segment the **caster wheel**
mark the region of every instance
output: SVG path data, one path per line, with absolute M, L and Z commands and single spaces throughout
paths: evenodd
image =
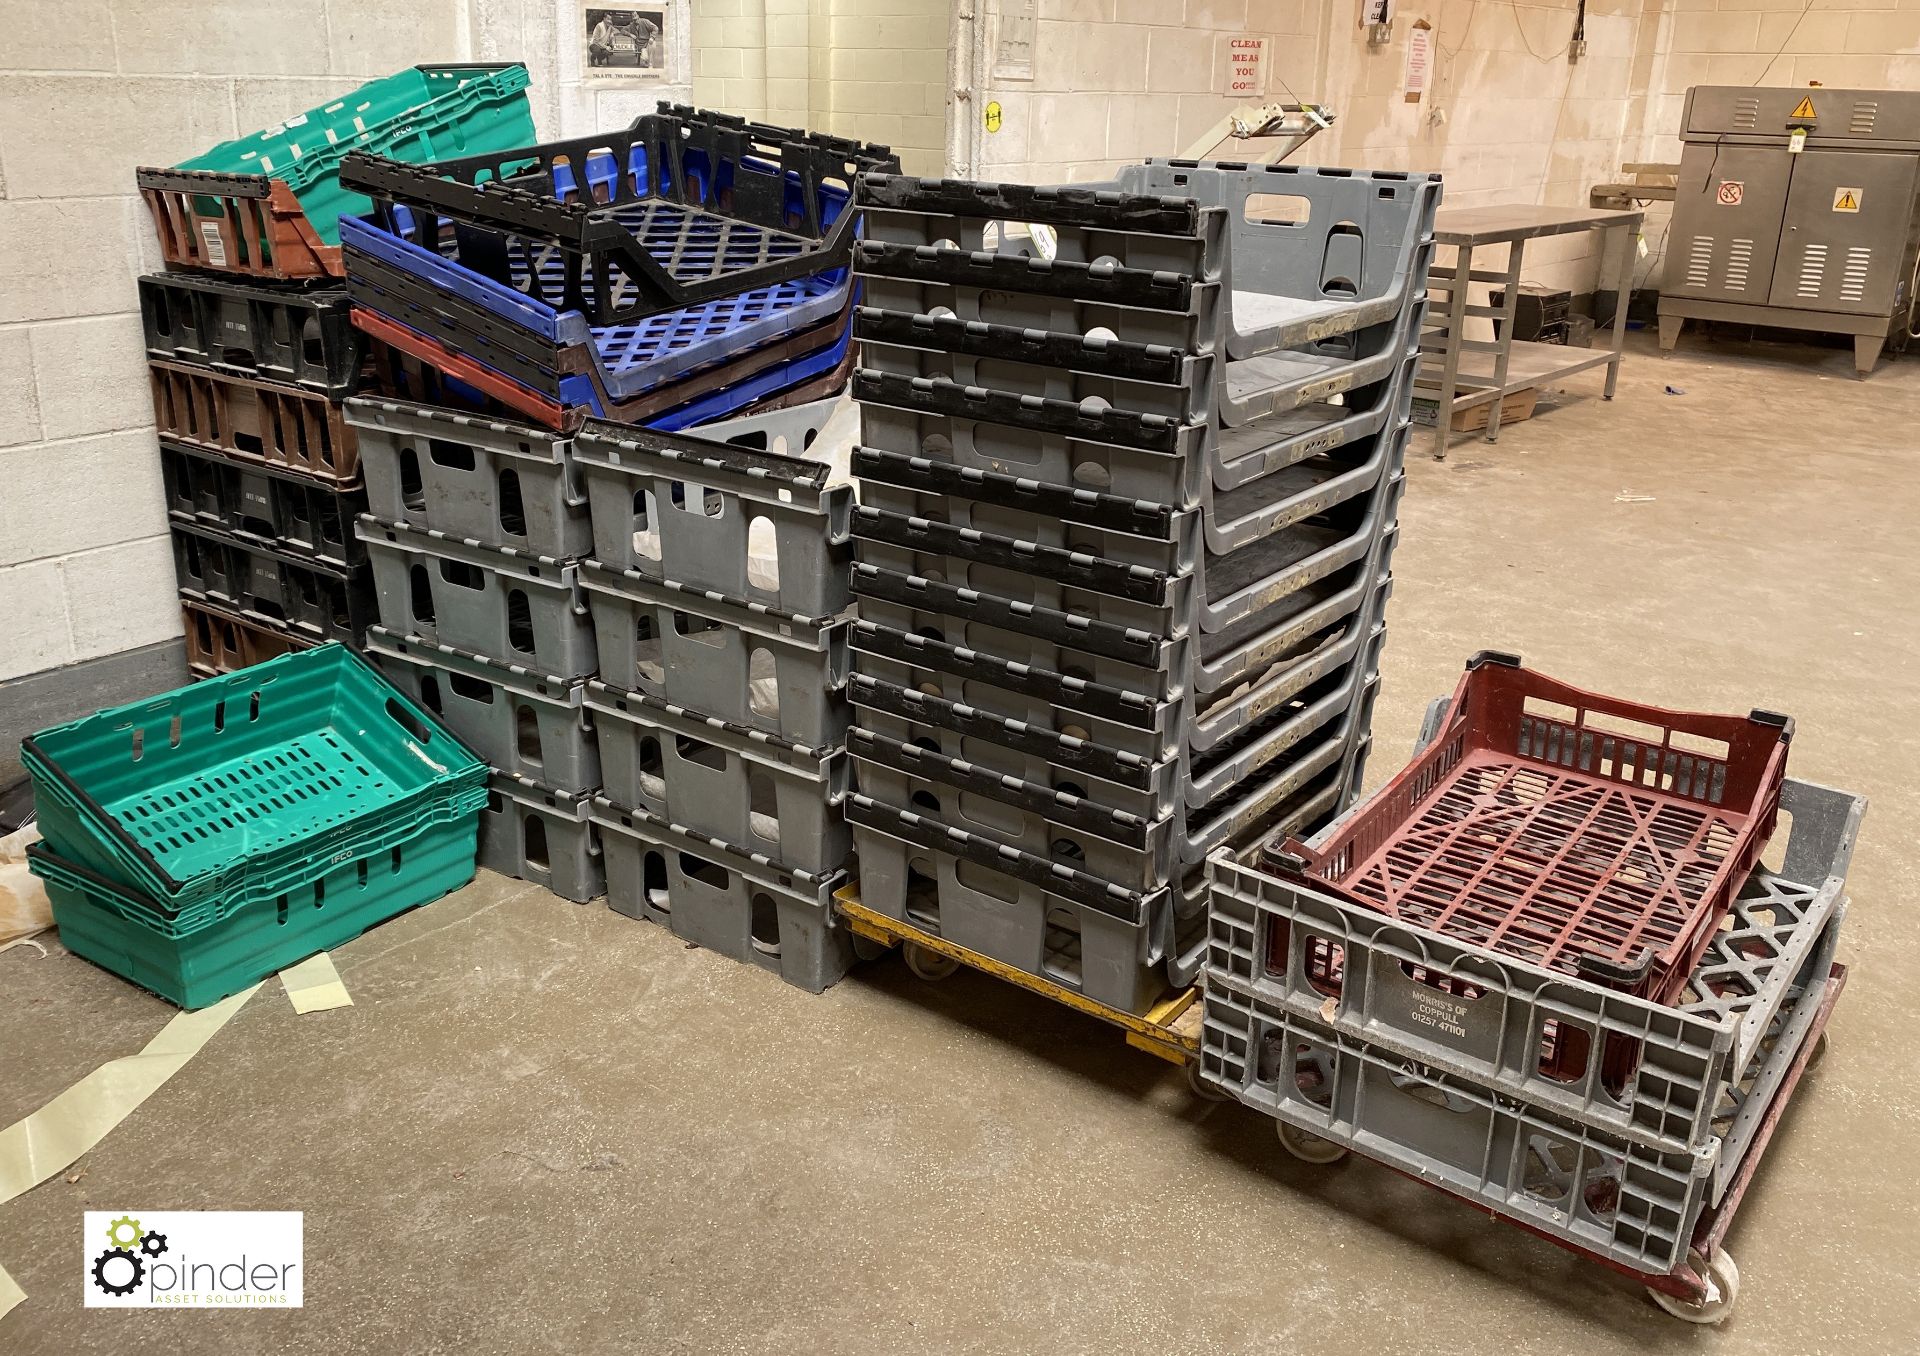
M 1686 1322 L 1703 1325 L 1719 1324 L 1728 1317 L 1737 1301 L 1740 1283 L 1739 1271 L 1732 1256 L 1724 1250 L 1718 1250 L 1709 1258 L 1703 1259 L 1698 1252 L 1690 1252 L 1689 1261 L 1707 1284 L 1707 1294 L 1699 1301 L 1690 1301 L 1657 1291 L 1649 1291 L 1655 1302 L 1669 1314 Z
M 943 981 L 959 970 L 959 962 L 949 957 L 912 943 L 905 943 L 902 948 L 904 960 L 911 972 L 921 979 L 931 982 Z
M 1199 1061 L 1195 1060 L 1185 1064 L 1186 1079 L 1192 1094 L 1203 1100 L 1213 1102 L 1222 1102 L 1230 1100 L 1229 1095 L 1200 1076 L 1201 1068 Z
M 1277 1135 L 1282 1147 L 1294 1157 L 1308 1163 L 1322 1165 L 1336 1163 L 1348 1155 L 1348 1149 L 1336 1142 L 1300 1129 L 1285 1121 L 1275 1121 Z

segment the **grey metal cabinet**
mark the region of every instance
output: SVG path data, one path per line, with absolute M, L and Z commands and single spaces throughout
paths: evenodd
M 1791 163 L 1773 148 L 1723 146 L 1718 157 L 1684 159 L 1676 188 L 1674 219 L 1668 246 L 1670 288 L 1674 286 L 1676 264 L 1686 297 L 1738 302 L 1768 302 L 1785 211 Z M 1718 205 L 1707 226 L 1691 223 L 1683 230 L 1681 202 L 1692 203 L 1699 195 L 1712 195 L 1722 182 L 1742 185 L 1739 201 Z
M 1794 157 L 1792 179 L 1785 206 L 1785 223 L 1769 296 L 1771 305 L 1871 315 L 1887 313 L 1888 299 L 1905 285 L 1901 259 L 1920 156 L 1848 151 L 1806 151 Z M 1835 210 L 1850 197 L 1856 211 Z
M 1671 348 L 1689 318 L 1852 334 L 1860 374 L 1870 372 L 1885 345 L 1903 349 L 1912 333 L 1920 195 L 1920 92 L 1697 87 L 1689 92 L 1666 275 L 1659 311 L 1662 348 Z

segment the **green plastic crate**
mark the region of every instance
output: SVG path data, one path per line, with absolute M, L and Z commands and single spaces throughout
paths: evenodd
M 338 217 L 368 211 L 369 199 L 340 187 L 339 164 L 349 150 L 362 150 L 411 164 L 509 150 L 536 140 L 526 92 L 530 80 L 524 64 L 420 65 L 369 83 L 350 93 L 263 131 L 223 143 L 175 167 L 179 170 L 268 176 L 288 184 L 317 235 L 328 245 L 338 245 Z M 203 216 L 220 216 L 225 210 L 218 199 L 208 198 L 198 205 Z
M 479 803 L 452 824 L 422 827 L 408 840 L 375 855 L 333 863 L 302 886 L 275 897 L 224 901 L 189 924 L 165 916 L 152 901 L 58 856 L 43 842 L 28 847 L 30 869 L 45 881 L 62 944 L 72 952 L 189 1010 L 209 1005 L 314 954 L 337 947 L 371 927 L 465 885 L 475 876 Z
M 366 858 L 413 840 L 423 824 L 453 832 L 484 803 L 487 766 L 345 646 L 329 643 L 40 732 L 22 743 L 20 759 L 33 782 L 39 827 L 51 854 L 146 899 L 155 912 L 184 925 L 200 925 L 210 914 L 297 891 L 345 861 Z

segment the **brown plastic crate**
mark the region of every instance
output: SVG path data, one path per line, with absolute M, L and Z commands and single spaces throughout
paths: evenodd
M 313 647 L 311 643 L 259 626 L 197 603 L 183 601 L 182 607 L 189 673 L 197 679 L 231 672 L 295 651 Z
M 322 243 L 286 182 L 260 176 L 147 168 L 137 171 L 136 180 L 156 227 L 162 254 L 170 268 L 208 270 L 286 281 L 344 275 L 340 246 Z M 211 203 L 220 209 L 215 215 L 202 210 Z
M 1521 667 L 1516 656 L 1483 652 L 1470 661 L 1433 742 L 1316 847 L 1293 842 L 1268 848 L 1268 864 L 1293 871 L 1370 908 L 1472 943 L 1664 1002 L 1678 994 L 1774 831 L 1792 728 L 1789 718 L 1760 710 L 1743 717 L 1676 712 L 1590 693 Z
M 169 362 L 151 361 L 148 368 L 159 436 L 193 447 L 304 474 L 337 489 L 360 484 L 357 436 L 336 402 L 295 387 L 258 381 Z

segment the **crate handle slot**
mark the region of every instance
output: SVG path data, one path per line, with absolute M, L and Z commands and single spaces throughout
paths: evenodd
M 414 713 L 395 698 L 389 697 L 385 704 L 386 713 L 400 725 L 419 743 L 425 744 L 431 741 L 431 728 Z

